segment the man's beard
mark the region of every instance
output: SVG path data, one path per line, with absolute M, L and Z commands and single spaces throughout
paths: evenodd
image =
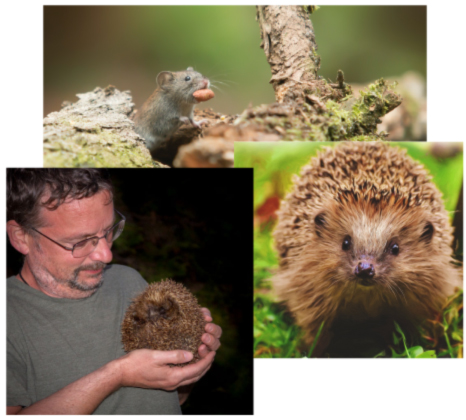
M 55 283 L 67 286 L 72 289 L 84 292 L 88 292 L 90 296 L 96 292 L 103 284 L 103 272 L 89 276 L 96 278 L 100 277 L 100 281 L 95 284 L 87 285 L 79 282 L 78 279 L 79 273 L 84 270 L 103 270 L 106 268 L 107 264 L 100 262 L 79 267 L 67 276 L 59 276 L 53 275 L 49 272 L 41 267 L 41 268 L 35 270 L 31 266 L 31 271 L 35 279 L 37 284 L 46 289 L 53 287 L 50 281 L 51 277 Z
M 65 282 L 70 288 L 82 291 L 91 291 L 95 292 L 99 288 L 100 288 L 103 283 L 103 272 L 90 276 L 96 278 L 100 276 L 100 280 L 99 283 L 92 285 L 87 285 L 79 283 L 77 279 L 80 271 L 87 270 L 104 270 L 107 264 L 100 262 L 96 262 L 95 264 L 84 266 L 79 267 L 73 272 L 73 276 Z

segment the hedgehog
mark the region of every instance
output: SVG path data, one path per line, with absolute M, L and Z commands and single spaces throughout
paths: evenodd
M 186 350 L 192 352 L 194 356 L 191 362 L 177 365 L 182 366 L 199 361 L 198 347 L 202 344 L 201 338 L 205 331 L 206 321 L 195 296 L 181 284 L 168 279 L 163 281 L 149 285 L 144 292 L 134 298 L 127 310 L 121 327 L 123 347 L 126 352 L 142 348 L 167 351 L 172 350 Z
M 407 155 L 405 150 L 380 142 L 344 142 L 333 148 L 326 148 L 302 168 L 300 176 L 294 178 L 292 190 L 281 203 L 274 238 L 279 257 L 279 266 L 272 280 L 277 297 L 284 302 L 304 333 L 304 340 L 307 345 L 313 343 L 319 328 L 323 322 L 322 338 L 331 336 L 330 328 L 338 319 L 350 324 L 380 319 L 398 320 L 406 325 L 414 326 L 436 314 L 456 287 L 461 287 L 462 274 L 452 257 L 453 232 L 441 195 L 423 166 Z

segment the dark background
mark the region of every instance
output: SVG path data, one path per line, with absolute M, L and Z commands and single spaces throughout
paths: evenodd
M 203 379 L 196 384 L 189 398 L 182 408 L 184 414 L 253 414 L 253 373 L 252 342 L 253 334 L 252 321 L 253 257 L 252 210 L 253 206 L 252 169 L 227 169 L 213 172 L 208 169 L 168 171 L 147 169 L 109 169 L 115 192 L 115 206 L 127 219 L 125 229 L 113 246 L 113 263 L 128 265 L 139 271 L 148 282 L 169 278 L 184 283 L 196 296 L 201 306 L 209 308 L 215 323 L 223 328 L 222 343 L 212 367 Z M 7 272 L 9 276 L 17 273 L 21 265 L 21 256 L 8 244 Z
M 218 88 L 214 88 L 215 98 L 196 107 L 211 107 L 218 113 L 239 114 L 250 104 L 254 106 L 275 101 L 273 88 L 269 83 L 271 72 L 263 50 L 259 47 L 261 43 L 259 25 L 255 20 L 256 10 L 254 6 L 44 6 L 44 116 L 59 109 L 64 100 L 76 102 L 76 94 L 91 91 L 98 86 L 104 88 L 110 84 L 114 85 L 120 90 L 130 90 L 137 108 L 146 100 L 156 87 L 156 75 L 161 71 L 178 71 L 190 66 L 211 79 Z M 321 61 L 320 75 L 335 80 L 338 69 L 344 70 L 346 82 L 365 84 L 380 78 L 399 77 L 407 71 L 414 71 L 426 77 L 426 29 L 426 6 L 322 6 L 311 16 Z

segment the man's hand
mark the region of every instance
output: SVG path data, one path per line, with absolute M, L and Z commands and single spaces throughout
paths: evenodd
M 219 340 L 222 334 L 222 330 L 220 326 L 212 323 L 212 319 L 210 311 L 206 308 L 201 308 L 201 310 L 204 315 L 206 321 L 208 322 L 205 327 L 206 333 L 202 335 L 202 340 L 203 344 L 199 347 L 198 352 L 201 358 L 204 359 L 208 354 L 212 352 L 216 352 L 220 346 L 220 342 Z
M 195 363 L 181 367 L 169 367 L 168 364 L 177 364 L 189 362 L 193 357 L 192 353 L 183 350 L 161 351 L 142 349 L 132 351 L 118 360 L 121 373 L 121 386 L 127 386 L 162 389 L 170 391 L 177 388 L 180 396 L 180 403 L 184 402 L 188 395 L 191 388 L 185 386 L 197 382 L 211 367 L 217 350 L 220 346 L 220 338 L 222 334 L 222 328 L 212 322 L 210 311 L 206 308 L 201 309 L 207 323 L 205 327 L 206 332 L 201 338 L 203 343 L 198 350 L 201 360 Z
M 196 363 L 182 367 L 171 367 L 167 364 L 177 364 L 189 362 L 193 357 L 192 353 L 182 350 L 162 351 L 142 349 L 132 351 L 119 359 L 120 381 L 121 386 L 128 386 L 144 388 L 162 389 L 169 391 L 173 390 L 181 386 L 190 384 L 199 380 L 209 369 L 215 356 L 215 351 L 210 352 L 201 360 Z
M 201 308 L 201 310 L 204 315 L 205 319 L 209 323 L 207 323 L 205 328 L 206 332 L 202 337 L 203 344 L 199 347 L 198 352 L 201 358 L 201 362 L 205 360 L 206 356 L 215 352 L 220 346 L 220 342 L 219 340 L 222 334 L 222 330 L 221 327 L 211 322 L 213 319 L 210 312 L 207 308 Z M 182 386 L 178 388 L 178 392 L 180 404 L 181 405 L 185 402 L 189 395 L 193 387 L 193 384 L 186 386 Z

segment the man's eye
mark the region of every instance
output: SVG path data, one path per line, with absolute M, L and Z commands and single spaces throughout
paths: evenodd
M 85 241 L 81 241 L 75 244 L 74 247 L 76 249 L 81 249 L 83 248 L 88 244 L 89 240 L 83 240 Z
M 97 244 L 98 240 L 98 238 L 96 237 L 92 237 L 79 242 L 78 243 L 74 245 L 74 249 L 81 249 L 86 248 L 86 247 L 91 245 L 94 246 Z

